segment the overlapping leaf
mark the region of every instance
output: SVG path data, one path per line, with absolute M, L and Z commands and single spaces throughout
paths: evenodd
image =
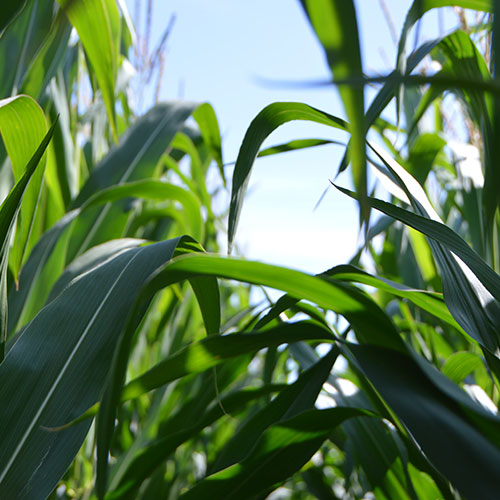
M 19 498 L 48 496 L 73 459 L 88 431 L 89 421 L 55 434 L 45 429 L 70 421 L 99 399 L 109 368 L 109 360 L 125 322 L 127 313 L 138 291 L 153 270 L 172 256 L 179 241 L 175 239 L 160 243 L 126 250 L 110 255 L 107 261 L 88 270 L 82 275 L 78 276 L 53 300 L 35 318 L 16 340 L 0 368 L 0 408 L 2 450 L 0 452 L 0 491 L 4 497 L 16 491 Z
M 326 125 L 343 130 L 347 130 L 348 126 L 344 120 L 302 103 L 283 102 L 272 104 L 263 109 L 255 118 L 250 125 L 243 140 L 234 169 L 233 175 L 230 208 L 228 226 L 228 240 L 229 250 L 232 247 L 245 194 L 250 178 L 251 170 L 262 143 L 274 130 L 285 123 L 295 120 L 306 120 Z
M 22 95 L 0 101 L 0 131 L 3 141 L 11 162 L 16 183 L 24 174 L 26 166 L 47 132 L 47 125 L 44 113 L 40 106 L 30 97 Z M 11 252 L 10 262 L 13 273 L 16 279 L 23 261 L 25 253 L 29 250 L 29 242 L 33 221 L 36 214 L 46 159 L 44 155 L 40 160 L 41 164 L 35 173 L 25 194 L 18 222 L 16 243 Z
M 117 4 L 112 0 L 58 0 L 58 1 L 69 20 L 76 30 L 95 74 L 106 108 L 114 139 L 118 140 L 115 105 L 115 85 L 119 62 L 120 16 Z

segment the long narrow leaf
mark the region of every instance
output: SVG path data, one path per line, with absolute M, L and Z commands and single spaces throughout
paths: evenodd
M 250 178 L 251 170 L 262 143 L 274 130 L 285 123 L 295 120 L 306 120 L 326 125 L 343 130 L 347 130 L 348 126 L 344 120 L 302 103 L 282 102 L 271 104 L 262 110 L 251 123 L 246 133 L 239 151 L 233 174 L 230 208 L 228 226 L 228 247 L 230 251 L 232 247 L 245 194 Z
M 339 80 L 363 75 L 356 13 L 353 0 L 303 0 L 302 2 L 317 36 L 323 47 L 334 78 Z M 365 201 L 365 197 L 367 193 L 366 151 L 365 138 L 366 129 L 364 121 L 364 88 L 350 85 L 340 85 L 339 90 L 349 123 L 349 130 L 352 136 L 349 150 L 352 166 L 352 174 L 354 186 L 360 195 L 360 219 L 366 221 L 368 227 L 369 213 L 369 208 Z
M 69 20 L 76 30 L 95 73 L 105 104 L 114 139 L 118 140 L 115 105 L 115 85 L 119 62 L 120 16 L 117 4 L 112 0 L 58 0 Z
M 47 122 L 43 111 L 32 97 L 22 95 L 0 101 L 0 131 L 3 141 L 11 162 L 15 181 L 19 180 L 23 175 L 28 161 L 35 152 L 47 132 Z M 28 250 L 28 243 L 37 207 L 46 160 L 45 155 L 40 159 L 41 164 L 35 173 L 25 194 L 19 218 L 16 242 L 11 252 L 10 261 L 15 279 L 17 278 L 25 254 Z
M 89 421 L 57 433 L 46 431 L 47 427 L 54 427 L 72 420 L 97 401 L 100 395 L 110 366 L 109 361 L 131 305 L 137 293 L 153 270 L 170 258 L 175 250 L 178 240 L 169 241 L 124 251 L 109 261 L 90 270 L 69 285 L 35 317 L 18 337 L 0 367 L 0 438 L 2 445 L 0 452 L 0 495 L 6 497 L 17 491 L 19 497 L 30 496 L 46 497 L 53 489 L 73 459 L 88 431 Z
M 7 334 L 7 276 L 8 258 L 10 238 L 14 229 L 14 225 L 21 206 L 21 202 L 26 191 L 28 184 L 41 160 L 52 137 L 54 129 L 54 124 L 49 130 L 28 163 L 24 174 L 19 180 L 0 208 L 0 246 L 1 250 L 0 271 L 0 361 L 4 359 L 5 345 Z
M 243 461 L 204 479 L 193 488 L 179 498 L 183 500 L 203 499 L 216 497 L 220 499 L 241 498 L 254 498 L 290 476 L 301 468 L 310 458 L 334 429 L 340 424 L 347 419 L 359 416 L 373 416 L 369 411 L 359 409 L 341 407 L 323 410 L 309 410 L 287 420 L 278 423 L 266 430 L 258 441 L 254 450 L 249 457 Z

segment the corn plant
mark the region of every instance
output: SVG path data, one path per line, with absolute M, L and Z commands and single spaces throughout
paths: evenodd
M 0 19 L 0 61 L 4 70 L 0 90 L 1 177 L 0 236 L 0 497 L 8 499 L 149 499 L 266 498 L 495 499 L 500 484 L 499 353 L 500 308 L 498 159 L 497 3 L 484 0 L 415 0 L 410 6 L 399 42 L 394 72 L 374 79 L 363 73 L 354 2 L 346 0 L 302 0 L 302 6 L 324 51 L 346 112 L 342 118 L 302 103 L 278 102 L 264 108 L 249 125 L 233 170 L 228 213 L 217 213 L 213 200 L 227 185 L 218 121 L 211 105 L 179 101 L 160 102 L 139 116 L 129 100 L 131 83 L 126 74 L 136 34 L 124 3 L 111 0 L 31 0 L 5 2 Z M 350 170 L 355 191 L 345 189 L 332 171 L 336 195 L 358 199 L 364 245 L 350 262 L 317 275 L 219 254 L 220 235 L 225 235 L 231 251 L 252 168 L 257 157 L 320 145 L 326 141 L 307 138 L 262 151 L 262 143 L 277 127 L 293 119 L 316 122 L 351 136 L 337 173 Z M 475 9 L 475 13 L 461 13 L 459 29 L 407 51 L 407 36 L 428 10 L 450 6 Z M 283 291 L 280 298 L 253 305 L 249 294 L 251 285 Z M 446 120 L 448 105 L 459 106 L 462 131 L 457 133 Z M 368 166 L 384 180 L 388 195 L 371 186 Z M 397 116 L 392 124 L 381 114 L 394 102 Z M 420 70 L 430 60 L 441 68 L 431 75 Z M 374 98 L 367 102 L 364 86 L 378 84 Z M 474 152 L 478 158 L 467 164 L 461 151 Z M 421 123 L 435 112 L 432 131 Z

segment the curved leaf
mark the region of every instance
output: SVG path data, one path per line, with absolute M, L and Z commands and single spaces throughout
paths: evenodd
M 195 239 L 202 240 L 203 222 L 201 215 L 201 206 L 196 196 L 190 192 L 178 186 L 160 180 L 148 179 L 112 186 L 104 189 L 94 194 L 82 205 L 81 210 L 83 211 L 93 206 L 122 199 L 126 197 L 135 197 L 145 199 L 162 200 L 160 201 L 173 200 L 180 201 L 183 206 L 188 223 L 187 227 L 188 231 Z
M 238 154 L 233 174 L 230 208 L 228 226 L 228 247 L 230 252 L 232 247 L 245 194 L 250 178 L 251 170 L 262 143 L 274 130 L 285 123 L 295 120 L 306 120 L 326 125 L 343 130 L 347 130 L 348 126 L 344 120 L 302 103 L 284 102 L 276 102 L 263 109 L 254 119 L 247 130 Z
M 407 14 L 398 43 L 398 47 L 397 66 L 400 73 L 406 72 L 404 61 L 405 48 L 409 31 L 422 16 L 427 12 L 435 8 L 453 6 L 487 12 L 492 11 L 493 5 L 492 0 L 414 0 Z
M 4 31 L 9 24 L 19 13 L 25 6 L 28 0 L 18 1 L 20 0 L 10 0 L 2 5 L 0 16 L 0 38 Z
M 500 459 L 500 450 L 491 439 L 490 432 L 500 432 L 500 420 L 492 414 L 488 415 L 470 399 L 469 408 L 476 406 L 477 416 L 462 411 L 455 400 L 439 390 L 427 377 L 411 357 L 394 351 L 372 346 L 351 345 L 349 348 L 361 366 L 366 375 L 404 423 L 432 462 L 465 497 L 481 499 L 494 498 L 500 484 L 496 465 Z M 432 370 L 434 378 L 443 377 L 437 370 Z
M 7 336 L 7 273 L 9 249 L 9 245 L 17 215 L 18 215 L 21 208 L 21 202 L 36 168 L 39 164 L 52 137 L 55 123 L 49 130 L 28 163 L 24 175 L 21 177 L 0 207 L 0 246 L 1 250 L 0 263 L 0 363 L 3 360 L 5 351 L 5 344 Z
M 22 95 L 0 101 L 0 131 L 3 141 L 11 162 L 15 181 L 17 181 L 23 176 L 26 165 L 40 144 L 47 132 L 47 124 L 45 116 L 40 106 L 29 96 Z M 46 160 L 45 154 L 41 160 L 41 164 L 33 176 L 24 196 L 18 223 L 16 241 L 11 251 L 10 260 L 12 271 L 16 280 L 25 255 L 29 250 L 29 240 L 37 208 Z

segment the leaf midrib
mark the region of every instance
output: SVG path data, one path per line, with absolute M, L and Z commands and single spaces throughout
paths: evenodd
M 145 248 L 141 248 L 137 253 L 135 253 L 123 268 L 108 291 L 91 318 L 87 326 L 74 347 L 56 379 L 49 390 L 47 395 L 41 404 L 32 421 L 29 425 L 11 456 L 0 476 L 0 483 L 4 480 L 22 448 L 27 440 L 36 423 L 52 396 L 79 348 L 87 336 L 102 309 L 121 278 L 132 263 L 140 254 Z

